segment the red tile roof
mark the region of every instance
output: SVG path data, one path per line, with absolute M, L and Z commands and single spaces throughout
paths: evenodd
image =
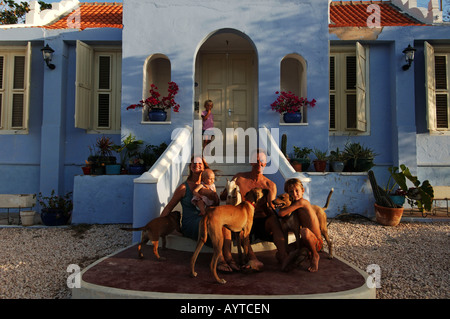
M 402 12 L 389 1 L 337 1 L 335 2 L 331 2 L 330 11 L 330 18 L 331 22 L 329 27 L 367 27 L 367 20 L 373 13 L 372 9 L 367 12 L 368 5 L 375 4 L 380 7 L 380 23 L 382 27 L 387 26 L 408 26 L 425 25 L 406 14 Z
M 366 27 L 368 18 L 373 12 L 367 12 L 367 7 L 371 4 L 376 4 L 380 6 L 381 16 L 381 26 L 408 26 L 425 25 L 402 12 L 388 1 L 336 1 L 331 3 L 330 10 L 330 18 L 331 20 L 330 27 Z M 80 3 L 80 29 L 83 30 L 87 28 L 123 28 L 122 19 L 123 8 L 122 3 Z M 71 15 L 73 11 L 57 21 L 43 27 L 49 29 L 69 29 L 68 17 L 72 18 L 69 24 L 76 22 Z
M 80 3 L 80 25 L 79 29 L 83 30 L 87 28 L 123 28 L 122 19 L 123 8 L 122 3 L 99 3 L 95 2 L 93 3 Z M 75 10 L 53 23 L 43 27 L 49 29 L 66 29 L 70 28 L 67 21 L 70 16 L 69 25 L 77 22 L 71 14 L 75 12 Z

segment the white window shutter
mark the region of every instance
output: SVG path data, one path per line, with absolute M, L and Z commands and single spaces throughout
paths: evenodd
M 366 98 L 367 76 L 366 63 L 367 57 L 366 52 L 366 48 L 358 42 L 356 44 L 356 73 L 357 77 L 356 82 L 356 113 L 357 111 L 356 120 L 356 129 L 359 131 L 366 131 Z
M 93 54 L 93 50 L 90 46 L 83 42 L 78 40 L 76 47 L 76 80 L 75 87 L 76 85 L 75 104 L 75 127 L 84 129 L 88 129 L 92 128 L 91 118 L 93 85 L 92 76 Z
M 425 41 L 424 43 L 425 65 L 425 75 L 426 97 L 426 117 L 428 130 L 432 131 L 436 130 L 436 103 L 435 80 L 435 64 L 434 49 L 432 45 Z
M 28 42 L 27 45 L 26 53 L 25 68 L 25 77 L 24 98 L 24 116 L 23 129 L 28 129 L 29 116 L 30 108 L 30 97 L 29 99 L 30 91 L 30 85 L 31 63 L 31 57 L 32 53 L 31 42 Z

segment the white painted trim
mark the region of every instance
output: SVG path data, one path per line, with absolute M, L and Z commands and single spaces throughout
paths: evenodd
M 144 173 L 138 178 L 134 180 L 134 183 L 146 183 L 153 184 L 158 183 L 160 179 L 164 176 L 171 166 L 177 161 L 183 161 L 181 166 L 184 168 L 184 165 L 191 159 L 183 153 L 183 149 L 188 148 L 189 153 L 191 153 L 191 148 L 192 146 L 190 142 L 193 129 L 192 127 L 186 125 L 183 129 L 179 130 L 179 131 L 170 144 L 166 150 L 155 163 L 149 171 Z

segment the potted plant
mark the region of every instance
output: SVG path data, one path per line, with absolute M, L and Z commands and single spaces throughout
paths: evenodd
M 71 215 L 73 207 L 73 203 L 71 197 L 73 192 L 70 192 L 62 196 L 56 195 L 54 189 L 49 196 L 43 196 L 41 192 L 38 194 L 37 199 L 40 205 L 41 209 L 41 219 L 44 225 L 51 226 L 56 226 L 65 225 L 69 222 Z
M 403 163 L 400 167 L 400 171 L 397 171 L 399 167 L 392 167 L 388 169 L 392 177 L 399 186 L 402 192 L 405 193 L 409 203 L 418 207 L 421 212 L 425 211 L 431 211 L 434 194 L 434 190 L 427 179 L 422 183 L 414 176 L 410 173 L 410 170 Z M 373 171 L 369 170 L 369 177 L 376 201 L 375 205 L 376 219 L 380 224 L 394 226 L 398 224 L 403 213 L 403 206 L 396 204 L 385 190 L 377 185 Z M 407 179 L 413 183 L 414 187 L 408 187 L 406 181 Z
M 96 175 L 102 175 L 106 173 L 106 165 L 116 164 L 116 157 L 112 156 L 113 148 L 113 142 L 110 137 L 102 136 L 96 140 L 96 144 L 92 147 L 89 147 L 91 154 L 88 158 L 87 164 L 91 167 L 91 174 Z
M 374 203 L 376 221 L 380 224 L 386 226 L 397 226 L 401 219 L 403 212 L 403 207 L 396 205 L 385 191 L 377 184 L 375 176 L 372 170 L 368 170 L 368 174 L 375 200 L 375 205 Z
M 396 173 L 397 167 L 389 167 L 388 169 L 390 173 L 390 175 L 385 187 L 384 186 L 384 190 L 392 200 L 397 206 L 403 206 L 404 202 L 405 202 L 406 192 L 399 187 L 397 183 L 393 177 L 393 175 L 399 173 Z
M 85 161 L 85 166 L 83 166 L 81 167 L 84 175 L 90 175 L 91 173 L 91 162 L 90 162 L 86 160 Z
M 179 112 L 180 105 L 175 102 L 175 97 L 178 93 L 179 89 L 178 85 L 174 82 L 169 82 L 168 95 L 165 97 L 160 98 L 161 94 L 157 91 L 158 89 L 155 84 L 151 84 L 150 96 L 144 100 L 141 100 L 138 104 L 133 104 L 127 107 L 127 110 L 132 109 L 139 107 L 143 107 L 144 112 L 148 112 L 148 117 L 150 121 L 165 121 L 167 117 L 166 110 L 172 108 L 174 112 Z
M 144 173 L 146 169 L 146 167 L 144 163 L 144 160 L 141 158 L 140 153 L 137 153 L 134 157 L 129 160 L 128 173 L 132 175 L 140 175 Z
M 337 149 L 335 150 L 330 151 L 329 159 L 330 161 L 331 170 L 334 172 L 341 172 L 344 170 L 345 162 L 345 157 L 343 153 L 343 152 L 340 151 L 339 148 L 335 148 Z
M 308 155 L 312 152 L 312 149 L 311 149 L 307 147 L 300 148 L 300 147 L 295 146 L 293 147 L 294 151 L 291 160 L 292 167 L 293 166 L 296 170 L 297 171 L 301 172 L 302 171 L 307 171 L 310 165 L 310 159 Z
M 400 171 L 396 171 L 399 169 L 398 167 L 392 167 L 388 168 L 392 178 L 393 178 L 400 188 L 402 194 L 405 194 L 409 204 L 412 206 L 417 206 L 421 212 L 426 211 L 431 211 L 434 195 L 434 191 L 431 185 L 427 179 L 422 183 L 418 180 L 417 176 L 413 176 L 410 171 L 408 167 L 403 164 L 400 165 Z M 406 181 L 409 180 L 415 187 L 408 187 Z
M 140 158 L 142 159 L 147 170 L 149 170 L 166 149 L 168 145 L 164 142 L 159 145 L 160 146 L 152 145 L 147 145 L 142 153 L 140 153 Z
M 134 135 L 130 133 L 129 135 L 123 138 L 120 145 L 113 145 L 113 150 L 119 154 L 121 166 L 121 172 L 128 172 L 128 165 L 131 159 L 132 165 L 134 161 L 132 159 L 138 156 L 140 148 L 144 141 L 137 139 Z
M 327 151 L 322 151 L 316 148 L 314 148 L 313 153 L 316 157 L 317 158 L 313 161 L 316 172 L 325 172 L 326 168 L 327 161 L 328 157 L 327 155 Z
M 371 148 L 363 146 L 358 142 L 354 142 L 352 143 L 346 143 L 344 150 L 344 157 L 346 160 L 346 164 L 344 170 L 352 172 L 361 172 L 370 170 L 374 165 L 373 161 L 374 157 L 378 155 Z
M 314 107 L 316 104 L 316 100 L 314 99 L 310 101 L 306 98 L 300 97 L 291 92 L 284 92 L 286 91 L 278 92 L 277 90 L 276 94 L 279 94 L 277 98 L 271 105 L 271 109 L 283 115 L 283 119 L 285 123 L 300 123 L 302 118 L 302 113 L 303 108 L 309 106 Z

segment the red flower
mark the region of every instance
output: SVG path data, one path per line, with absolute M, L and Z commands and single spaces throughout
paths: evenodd
M 286 113 L 284 112 L 293 113 L 300 112 L 303 106 L 308 106 L 314 107 L 316 103 L 316 100 L 309 101 L 305 98 L 301 97 L 300 98 L 291 92 L 287 92 L 283 91 L 281 92 L 276 91 L 275 93 L 279 95 L 275 101 L 271 105 L 271 109 L 279 113 Z
M 179 112 L 180 105 L 175 102 L 175 96 L 178 92 L 179 88 L 175 82 L 169 82 L 168 92 L 167 96 L 160 99 L 161 95 L 157 90 L 158 89 L 155 84 L 151 84 L 150 92 L 150 96 L 146 99 L 141 101 L 137 104 L 133 104 L 127 107 L 127 109 L 134 109 L 137 107 L 142 107 L 145 105 L 147 105 L 149 109 L 168 109 L 173 108 L 174 112 Z

